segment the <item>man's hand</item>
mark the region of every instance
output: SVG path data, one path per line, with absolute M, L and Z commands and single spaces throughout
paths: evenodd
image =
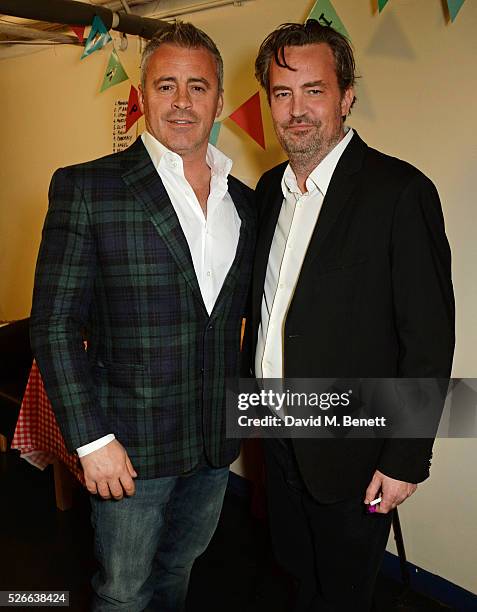
M 104 499 L 111 499 L 111 497 L 117 500 L 122 499 L 125 494 L 129 496 L 134 495 L 135 491 L 135 484 L 133 480 L 137 475 L 124 448 L 117 440 L 113 440 L 101 448 L 79 458 L 84 471 L 85 483 L 88 490 L 91 494 L 98 494 Z
M 417 485 L 394 479 L 385 475 L 377 469 L 366 491 L 365 504 L 368 504 L 381 495 L 382 501 L 376 505 L 376 513 L 381 513 L 385 514 L 392 510 L 413 494 L 417 490 Z

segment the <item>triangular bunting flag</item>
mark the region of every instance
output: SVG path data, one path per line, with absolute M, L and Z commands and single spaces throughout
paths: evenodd
M 105 46 L 109 42 L 112 40 L 111 36 L 99 16 L 96 15 L 93 20 L 91 29 L 88 36 L 83 54 L 80 59 L 82 59 Z
M 113 49 L 109 59 L 108 65 L 106 70 L 100 92 L 102 92 L 111 87 L 128 79 L 129 78 L 124 69 L 120 61 L 115 49 Z
M 380 13 L 384 8 L 388 1 L 389 0 L 378 0 L 378 9 Z
M 265 142 L 261 112 L 259 91 L 251 97 L 228 117 L 233 121 L 253 138 L 261 147 L 265 149 Z
M 131 85 L 130 93 L 129 95 L 127 113 L 126 118 L 125 131 L 126 133 L 143 114 L 140 109 L 138 99 L 138 93 L 135 87 Z
M 447 0 L 447 4 L 451 20 L 453 22 L 463 5 L 465 0 Z
M 308 19 L 315 19 L 322 25 L 330 26 L 345 36 L 350 39 L 349 35 L 343 23 L 336 12 L 330 0 L 317 0 L 315 4 L 307 18 Z
M 83 43 L 84 41 L 84 34 L 85 26 L 73 26 L 69 25 L 70 29 L 76 34 L 80 42 Z
M 214 146 L 216 146 L 218 139 L 221 127 L 221 122 L 214 122 L 209 138 L 209 143 L 213 145 Z

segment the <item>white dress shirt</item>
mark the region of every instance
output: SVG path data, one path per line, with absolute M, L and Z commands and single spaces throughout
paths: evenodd
M 241 221 L 228 190 L 228 178 L 232 165 L 232 161 L 211 144 L 208 145 L 206 161 L 211 170 L 210 191 L 207 202 L 207 215 L 206 217 L 192 188 L 185 178 L 182 158 L 162 145 L 156 138 L 146 131 L 141 136 L 144 145 L 163 183 L 175 211 L 189 247 L 194 268 L 204 303 L 210 316 L 226 276 L 234 260 L 239 239 Z M 77 449 L 77 453 L 81 457 L 100 448 L 116 438 L 113 433 L 103 437 Z
M 284 198 L 271 246 L 267 267 L 261 306 L 261 321 L 258 332 L 257 346 L 255 356 L 255 373 L 257 378 L 270 378 L 281 379 L 283 375 L 283 334 L 287 314 L 307 251 L 328 187 L 337 164 L 353 135 L 353 130 L 348 128 L 345 136 L 328 154 L 309 175 L 306 181 L 306 190 L 303 194 L 299 187 L 294 173 L 289 164 L 286 168 L 281 183 Z

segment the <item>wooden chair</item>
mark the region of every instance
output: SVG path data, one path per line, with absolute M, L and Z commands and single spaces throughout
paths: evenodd
M 33 358 L 30 345 L 29 334 L 29 319 L 27 318 L 0 327 L 0 451 L 5 452 L 13 436 L 23 396 L 32 364 Z

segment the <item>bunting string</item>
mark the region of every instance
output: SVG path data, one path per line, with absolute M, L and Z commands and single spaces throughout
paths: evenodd
M 208 141 L 215 146 L 219 138 L 224 121 L 229 120 L 235 123 L 262 148 L 266 147 L 261 110 L 260 93 L 257 91 L 228 116 L 219 121 L 214 122 Z M 84 44 L 84 49 L 80 59 L 84 59 L 93 53 L 102 49 L 113 40 L 108 30 L 99 16 L 95 16 L 85 43 L 84 40 L 85 26 L 70 25 L 71 30 L 75 33 L 79 41 Z M 334 7 L 331 0 L 316 0 L 306 19 L 315 19 L 323 25 L 332 27 L 350 39 L 349 33 Z M 113 48 L 110 54 L 100 90 L 102 92 L 129 79 L 113 43 Z M 134 124 L 137 132 L 137 123 L 142 115 L 139 105 L 138 92 L 135 87 L 131 84 L 124 121 L 123 133 L 127 134 Z M 465 0 L 446 0 L 450 21 L 454 21 L 464 5 Z M 378 10 L 380 14 L 391 0 L 377 0 Z M 126 104 L 125 100 L 121 102 L 122 106 Z

